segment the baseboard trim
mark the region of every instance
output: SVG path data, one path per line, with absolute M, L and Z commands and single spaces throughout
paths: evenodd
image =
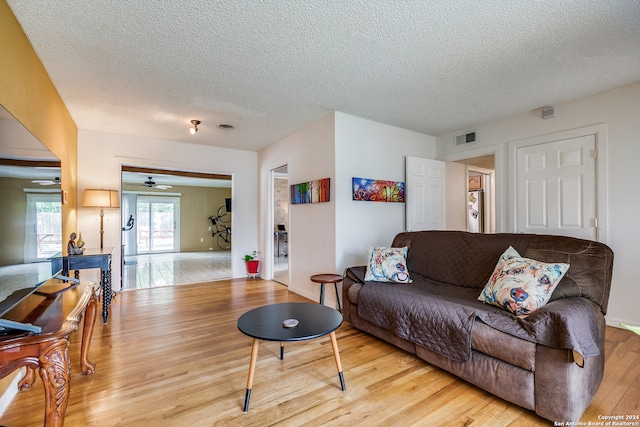
M 622 323 L 633 325 L 636 324 L 632 321 L 624 321 L 624 320 L 607 317 L 605 315 L 605 322 L 607 326 L 609 326 L 619 328 L 623 328 L 619 325 Z

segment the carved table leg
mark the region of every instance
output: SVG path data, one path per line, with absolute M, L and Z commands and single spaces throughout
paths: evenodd
M 68 339 L 61 339 L 43 351 L 40 357 L 40 374 L 45 390 L 45 416 L 44 425 L 48 427 L 51 426 L 59 427 L 63 426 L 67 406 L 70 387 L 71 368 L 68 353 L 69 342 Z
M 95 363 L 88 360 L 89 347 L 93 332 L 96 315 L 97 311 L 98 297 L 94 292 L 85 311 L 81 347 L 81 368 L 83 375 L 89 375 L 94 373 L 96 365 Z
M 36 378 L 35 375 L 36 369 L 29 366 L 26 367 L 26 372 L 23 378 L 19 381 L 18 385 L 18 389 L 21 391 L 25 391 L 30 389 L 34 383 Z

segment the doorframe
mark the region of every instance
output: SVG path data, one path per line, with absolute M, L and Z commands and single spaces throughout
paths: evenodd
M 270 170 L 270 194 L 269 198 L 270 214 L 270 220 L 272 235 L 271 244 L 266 246 L 271 250 L 270 262 L 268 263 L 270 267 L 270 280 L 273 280 L 275 276 L 275 261 L 281 254 L 274 252 L 274 241 L 273 236 L 275 236 L 273 228 L 275 225 L 275 180 L 282 180 L 282 172 L 276 172 L 276 170 L 286 166 L 288 169 L 288 164 L 284 164 L 282 165 Z M 287 234 L 287 273 L 289 277 L 284 285 L 288 287 L 290 282 L 290 273 L 289 240 Z M 287 233 L 289 232 L 289 228 L 290 220 L 289 222 L 290 209 L 287 210 Z M 289 185 L 289 175 L 287 171 L 287 185 Z M 276 237 L 280 240 L 280 235 Z
M 591 135 L 595 135 L 596 163 L 596 215 L 598 222 L 596 229 L 596 237 L 597 241 L 607 244 L 608 238 L 608 124 L 604 123 L 592 125 L 513 141 L 508 143 L 509 157 L 509 173 L 510 179 L 508 185 L 509 200 L 508 209 L 508 230 L 515 233 L 517 229 L 517 191 L 516 184 L 517 170 L 516 155 L 519 148 Z
M 502 144 L 480 147 L 446 155 L 442 158 L 446 162 L 454 162 L 481 156 L 490 155 L 494 155 L 494 207 L 494 225 L 496 233 L 502 232 L 506 229 L 505 218 L 506 220 L 507 204 L 506 200 L 507 193 L 504 181 L 506 180 L 504 163 L 505 159 L 504 152 L 504 148 Z
M 492 234 L 496 232 L 495 211 L 496 202 L 495 193 L 495 169 L 493 170 L 470 165 L 466 165 L 467 193 L 470 191 L 468 187 L 469 177 L 469 172 L 478 173 L 484 175 L 485 179 L 484 184 L 484 195 L 485 199 L 484 208 L 485 206 L 483 221 L 484 234 Z M 469 216 L 466 214 L 467 224 L 467 228 L 468 230 Z
M 274 266 L 273 262 L 274 254 L 274 244 L 273 246 L 274 232 L 273 228 L 274 220 L 274 208 L 273 210 L 275 196 L 274 191 L 274 182 L 275 170 L 285 165 L 290 168 L 290 159 L 286 158 L 278 161 L 274 161 L 267 164 L 262 167 L 261 176 L 262 174 L 261 186 L 264 190 L 263 194 L 266 199 L 266 209 L 263 209 L 265 205 L 260 204 L 260 223 L 262 226 L 258 233 L 262 236 L 262 243 L 260 244 L 264 258 L 262 264 L 261 277 L 266 280 L 273 280 L 274 274 Z M 288 259 L 289 265 L 289 283 L 291 283 L 291 259 L 289 255 Z M 291 228 L 291 212 L 289 209 L 289 228 Z M 291 241 L 289 239 L 288 248 L 290 250 Z M 271 262 L 266 262 L 267 258 Z

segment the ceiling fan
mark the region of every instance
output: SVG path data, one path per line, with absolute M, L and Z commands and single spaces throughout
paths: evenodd
M 151 176 L 149 176 L 147 181 L 144 182 L 143 186 L 149 188 L 164 189 L 168 189 L 173 187 L 170 185 L 157 184 L 153 181 Z
M 58 177 L 53 178 L 55 179 L 39 179 L 33 180 L 30 182 L 39 184 L 43 186 L 56 185 L 60 185 L 61 183 L 60 178 Z

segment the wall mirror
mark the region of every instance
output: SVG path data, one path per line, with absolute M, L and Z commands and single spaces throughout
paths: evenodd
M 52 277 L 50 257 L 62 251 L 62 203 L 60 179 L 60 160 L 38 140 L 2 106 L 0 106 L 0 223 L 2 238 L 0 242 L 0 317 L 36 289 L 38 285 Z

